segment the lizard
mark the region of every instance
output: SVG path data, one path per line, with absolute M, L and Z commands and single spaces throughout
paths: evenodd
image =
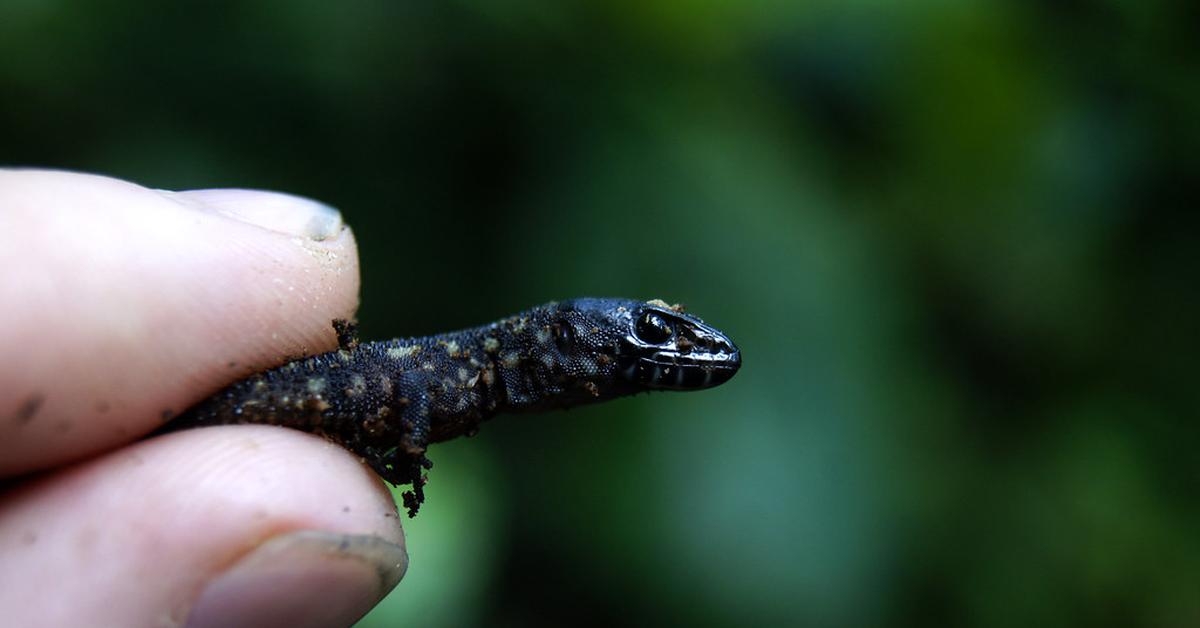
M 296 360 L 238 381 L 169 421 L 160 431 L 229 424 L 271 424 L 319 434 L 356 454 L 387 482 L 413 487 L 401 496 L 410 517 L 415 515 L 424 499 L 425 472 L 433 466 L 426 454 L 429 445 L 478 432 L 480 423 L 499 413 L 542 411 L 604 401 L 649 390 L 698 390 L 727 382 L 741 366 L 741 352 L 726 335 L 679 307 L 658 299 L 647 301 L 607 298 L 580 298 L 544 304 L 483 326 L 424 337 L 359 343 L 355 324 L 344 320 L 332 321 L 340 343 L 338 350 Z

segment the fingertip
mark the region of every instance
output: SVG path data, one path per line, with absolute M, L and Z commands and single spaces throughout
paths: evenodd
M 359 276 L 355 239 L 335 210 L 309 199 L 271 192 L 226 190 L 167 193 L 104 177 L 60 172 L 0 170 L 0 229 L 9 239 L 0 250 L 0 302 L 6 303 L 0 331 L 0 451 L 0 477 L 45 468 L 107 449 L 143 434 L 225 384 L 288 359 L 332 349 L 337 343 L 331 320 L 352 317 L 358 302 Z
M 145 441 L 41 479 L 32 490 L 17 490 L 0 503 L 0 544 L 6 556 L 6 569 L 25 574 L 23 581 L 0 588 L 0 608 L 29 608 L 31 613 L 57 609 L 51 623 L 58 625 L 150 625 L 152 618 L 170 617 L 179 622 L 192 613 L 213 625 L 238 617 L 287 618 L 303 607 L 338 619 L 359 616 L 395 585 L 408 565 L 403 533 L 392 499 L 377 477 L 346 451 L 307 434 L 263 425 L 190 430 Z M 4 542 L 31 537 L 35 542 L 9 546 Z M 71 605 L 54 604 L 58 599 L 71 599 Z

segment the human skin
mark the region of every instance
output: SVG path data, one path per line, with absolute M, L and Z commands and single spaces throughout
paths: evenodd
M 334 210 L 309 200 L 281 194 L 239 190 L 164 192 L 105 177 L 50 171 L 0 169 L 0 439 L 0 615 L 7 624 L 32 626 L 347 625 L 367 611 L 398 582 L 407 565 L 403 534 L 391 496 L 380 480 L 347 451 L 301 432 L 263 426 L 216 427 L 142 439 L 170 417 L 239 378 L 293 358 L 331 350 L 338 345 L 329 321 L 354 316 L 360 279 L 354 237 Z

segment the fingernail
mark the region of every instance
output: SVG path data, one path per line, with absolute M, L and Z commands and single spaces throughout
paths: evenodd
M 271 191 L 236 189 L 206 189 L 166 193 L 176 200 L 274 231 L 321 241 L 337 236 L 343 228 L 341 213 L 332 207 L 307 198 Z
M 189 628 L 228 626 L 349 626 L 363 616 L 399 582 L 407 568 L 407 554 L 403 546 L 370 535 L 345 535 L 314 531 L 300 531 L 269 539 L 209 583 L 192 608 L 186 624 Z

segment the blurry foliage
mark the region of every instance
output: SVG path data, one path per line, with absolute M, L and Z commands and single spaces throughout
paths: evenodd
M 1114 625 L 1186 626 L 1200 623 L 1200 466 L 1197 462 L 1197 189 L 1200 185 L 1200 13 L 1192 3 L 814 2 L 486 2 L 299 1 L 70 3 L 9 0 L 0 5 L 0 162 L 104 172 L 156 187 L 259 186 L 313 196 L 341 207 L 360 239 L 364 276 L 362 319 L 367 336 L 415 335 L 479 323 L 542 301 L 576 295 L 625 295 L 683 301 L 738 340 L 747 366 L 731 384 L 703 394 L 649 396 L 566 413 L 502 419 L 471 441 L 436 447 L 429 505 L 407 526 L 413 566 L 399 589 L 362 625 Z

